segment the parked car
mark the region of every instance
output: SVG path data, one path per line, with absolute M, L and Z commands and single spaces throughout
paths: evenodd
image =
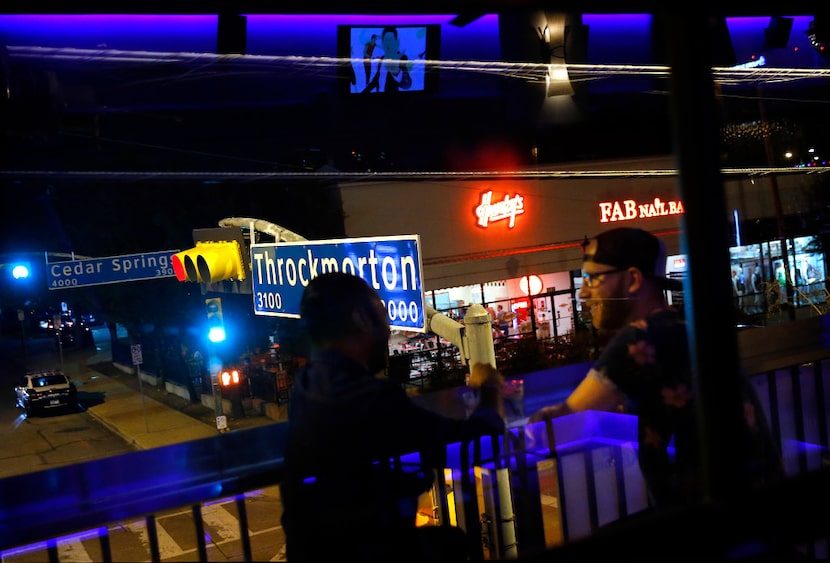
M 15 387 L 16 407 L 24 409 L 27 415 L 60 409 L 75 410 L 77 406 L 77 388 L 67 375 L 58 370 L 27 373 L 22 376 Z
M 40 321 L 39 326 L 50 335 L 56 338 L 60 337 L 60 344 L 65 348 L 79 347 L 82 348 L 92 348 L 95 344 L 91 326 L 86 319 L 92 317 L 88 315 L 76 317 L 67 314 L 59 315 L 46 314 Z
M 90 312 L 91 313 L 81 313 L 79 316 L 81 323 L 90 326 L 99 326 L 104 324 L 103 319 L 95 314 Z

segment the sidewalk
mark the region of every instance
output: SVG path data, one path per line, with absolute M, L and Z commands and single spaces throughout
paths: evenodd
M 145 383 L 139 384 L 137 375 L 124 372 L 107 359 L 92 357 L 87 365 L 86 375 L 79 375 L 72 377 L 78 388 L 80 402 L 87 405 L 87 410 L 95 419 L 139 449 L 148 449 L 215 436 L 219 433 L 216 424 L 216 412 L 200 403 L 194 403 Z M 277 422 L 262 415 L 233 419 L 228 415 L 228 429 L 232 431 Z

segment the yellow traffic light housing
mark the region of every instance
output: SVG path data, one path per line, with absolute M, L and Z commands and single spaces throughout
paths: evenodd
M 244 280 L 248 277 L 249 265 L 249 260 L 247 248 L 241 229 L 235 228 L 194 229 L 193 234 L 196 247 L 173 254 L 172 263 L 175 275 L 179 281 L 197 282 L 209 284 L 226 280 Z
M 172 258 L 174 271 L 179 281 L 202 282 L 211 283 L 228 279 L 243 280 L 247 277 L 246 267 L 237 241 L 217 242 L 204 241 L 196 243 L 196 247 L 176 254 Z

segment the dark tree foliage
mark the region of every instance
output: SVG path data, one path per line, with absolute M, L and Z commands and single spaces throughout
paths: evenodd
M 194 245 L 192 230 L 217 226 L 222 218 L 249 217 L 272 222 L 310 239 L 338 238 L 343 236 L 343 218 L 337 189 L 329 184 L 264 182 L 240 183 L 189 181 L 156 181 L 149 179 L 132 182 L 99 180 L 83 182 L 64 181 L 51 183 L 31 182 L 2 186 L 3 208 L 17 210 L 2 227 L 2 252 L 48 252 L 54 261 L 56 255 L 96 258 L 186 249 Z M 169 277 L 54 291 L 38 288 L 35 300 L 45 308 L 66 301 L 76 310 L 91 311 L 112 323 L 119 323 L 127 328 L 131 340 L 140 341 L 145 334 L 156 332 L 185 335 L 204 322 L 204 297 L 199 284 L 183 282 Z M 262 332 L 272 333 L 276 330 L 274 321 L 252 315 L 251 296 L 228 296 L 230 313 L 239 316 L 245 329 L 245 342 L 238 342 L 240 349 L 261 345 Z M 293 337 L 293 323 L 286 323 L 283 333 L 288 341 Z M 261 242 L 273 242 L 265 236 Z

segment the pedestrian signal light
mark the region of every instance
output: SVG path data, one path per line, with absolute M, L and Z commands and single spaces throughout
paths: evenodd
M 231 370 L 224 370 L 220 375 L 220 382 L 223 387 L 226 387 L 238 385 L 240 381 L 239 371 L 235 369 Z
M 172 255 L 172 266 L 178 281 L 185 282 L 215 283 L 225 280 L 246 280 L 249 265 L 247 254 L 247 247 L 241 229 L 235 228 L 210 228 L 193 230 L 195 247 Z
M 224 341 L 226 337 L 223 316 L 221 298 L 209 298 L 205 299 L 208 323 L 208 339 L 214 343 L 219 343 Z

